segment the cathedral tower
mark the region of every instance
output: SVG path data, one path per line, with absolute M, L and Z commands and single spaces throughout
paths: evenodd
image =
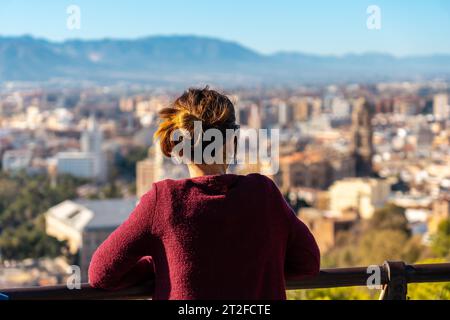
M 372 169 L 373 145 L 372 138 L 373 134 L 371 122 L 374 108 L 372 104 L 362 97 L 353 103 L 352 122 L 352 152 L 355 159 L 355 166 L 356 164 L 355 172 L 358 177 L 364 177 L 371 176 L 373 172 Z

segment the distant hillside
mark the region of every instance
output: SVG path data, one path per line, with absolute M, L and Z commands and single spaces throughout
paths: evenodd
M 407 80 L 437 78 L 450 78 L 450 55 L 443 55 L 397 58 L 391 55 L 374 53 L 357 55 L 353 54 L 342 56 L 325 56 L 296 53 L 278 53 L 271 55 L 264 55 L 249 49 L 239 44 L 212 38 L 189 36 L 159 36 L 130 40 L 109 39 L 89 41 L 73 40 L 62 42 L 52 42 L 27 36 L 21 37 L 0 37 L 0 81 L 19 80 L 46 80 L 58 78 L 80 80 L 109 81 L 140 81 L 160 83 L 195 83 L 201 81 L 210 81 L 227 84 L 284 83 L 369 82 L 384 80 Z

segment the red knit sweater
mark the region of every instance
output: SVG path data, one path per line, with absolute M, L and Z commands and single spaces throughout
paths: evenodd
M 114 231 L 95 253 L 90 264 L 89 273 L 90 284 L 94 287 L 114 290 L 155 278 L 155 288 L 154 299 L 263 299 L 272 300 L 285 299 L 285 278 L 299 278 L 315 275 L 319 272 L 320 256 L 315 240 L 306 226 L 298 219 L 285 201 L 275 184 L 267 177 L 257 174 L 245 176 L 228 174 L 181 180 L 166 180 L 153 184 L 152 188 L 142 199 L 127 221 Z

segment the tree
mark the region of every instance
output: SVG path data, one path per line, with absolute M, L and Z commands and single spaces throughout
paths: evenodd
M 417 262 L 426 252 L 420 236 L 411 236 L 407 221 L 403 209 L 390 204 L 383 208 L 376 211 L 370 220 L 357 223 L 349 231 L 342 231 L 337 235 L 335 246 L 322 256 L 322 267 L 349 267 L 357 265 L 365 265 L 380 264 L 386 260 L 401 260 L 412 264 Z M 380 291 L 354 287 L 356 288 L 340 288 L 288 291 L 288 299 L 329 299 L 333 300 L 350 299 L 376 299 Z M 422 283 L 408 285 L 408 296 L 412 299 L 450 299 L 450 284 L 446 283 Z M 432 247 L 439 256 L 448 258 L 450 254 L 450 223 L 448 220 L 440 224 L 437 234 L 432 239 Z M 422 261 L 422 263 L 431 263 L 444 262 L 445 258 L 438 261 Z
M 419 237 L 411 237 L 407 220 L 404 213 L 404 209 L 398 207 L 390 204 L 383 208 L 377 210 L 369 221 L 361 221 L 353 226 L 349 231 L 341 231 L 337 236 L 335 246 L 322 257 L 322 265 L 328 267 L 348 267 L 356 265 L 367 265 L 381 263 L 386 260 L 403 260 L 412 263 L 419 259 L 424 250 Z
M 450 282 L 445 282 L 441 283 L 430 283 L 408 284 L 408 295 L 409 299 L 414 300 L 450 300 Z M 448 263 L 448 260 L 441 258 L 436 258 L 432 259 L 428 259 L 417 262 L 419 264 L 444 263 Z
M 432 235 L 431 239 L 432 241 L 431 246 L 433 253 L 440 257 L 449 257 L 450 253 L 450 220 L 446 219 L 439 224 L 436 234 Z
M 107 199 L 111 199 L 123 197 L 120 189 L 114 181 L 111 181 L 109 184 L 102 189 L 102 194 L 103 198 Z
M 47 236 L 45 232 L 43 213 L 53 206 L 65 200 L 70 199 L 76 196 L 76 188 L 85 181 L 68 176 L 62 176 L 58 178 L 58 182 L 56 186 L 52 186 L 47 176 L 29 176 L 22 173 L 13 175 L 0 175 L 0 249 L 3 259 L 13 259 L 20 260 L 26 258 L 36 258 L 46 256 L 51 257 L 66 253 L 65 244 L 52 237 Z
M 47 235 L 41 227 L 37 227 L 35 223 L 25 223 L 15 230 L 7 229 L 0 237 L 0 248 L 2 256 L 2 259 L 10 260 L 22 260 L 27 258 L 56 257 L 62 254 L 67 254 L 67 244 Z
M 336 242 L 335 246 L 322 257 L 322 261 L 321 263 L 323 267 L 348 267 L 356 265 L 359 261 L 359 257 L 357 255 L 356 245 L 359 241 L 359 237 L 355 231 L 355 228 L 349 231 L 342 231 L 337 234 Z
M 366 288 L 362 287 L 339 287 L 337 288 L 322 289 L 302 290 L 288 291 L 287 296 L 288 300 L 369 300 L 373 299 L 378 295 L 379 291 L 370 291 Z
M 371 230 L 362 237 L 357 249 L 358 263 L 364 265 L 379 264 L 386 260 L 402 260 L 411 263 L 415 262 L 418 257 L 417 254 L 421 251 L 419 243 L 405 235 L 405 233 L 397 230 Z
M 408 221 L 405 215 L 405 211 L 403 208 L 396 206 L 392 204 L 389 204 L 384 207 L 375 211 L 372 217 L 369 222 L 368 228 L 371 230 L 394 230 L 402 232 L 406 234 L 406 235 L 410 235 L 410 231 L 408 225 Z
M 116 162 L 115 169 L 118 171 L 114 174 L 116 175 L 134 180 L 136 176 L 136 163 L 147 158 L 148 154 L 148 149 L 141 147 L 132 147 L 126 155 L 122 156 L 118 156 L 115 162 Z

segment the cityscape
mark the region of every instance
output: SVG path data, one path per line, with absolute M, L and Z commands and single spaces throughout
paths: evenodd
M 276 128 L 280 130 L 280 155 L 278 172 L 271 176 L 299 216 L 311 229 L 329 266 L 351 265 L 370 258 L 342 256 L 342 242 L 371 220 L 376 212 L 392 206 L 405 217 L 404 226 L 407 237 L 399 231 L 386 234 L 399 248 L 381 249 L 379 259 L 400 258 L 413 260 L 432 257 L 433 236 L 438 230 L 440 223 L 449 219 L 450 179 L 450 123 L 449 83 L 438 81 L 423 82 L 381 83 L 373 85 L 357 85 L 299 86 L 295 88 L 234 89 L 227 92 L 234 101 L 241 128 Z M 2 263 L 1 286 L 6 287 L 57 284 L 67 277 L 66 270 L 73 261 L 80 265 L 85 281 L 91 255 L 113 230 L 124 221 L 142 195 L 158 180 L 188 178 L 185 166 L 174 164 L 156 148 L 152 137 L 158 125 L 157 112 L 175 97 L 178 91 L 139 88 L 96 86 L 83 89 L 16 88 L 12 85 L 1 93 L 0 147 L 2 159 L 2 234 L 0 238 Z M 24 176 L 38 179 L 45 189 L 39 188 L 48 205 L 43 212 L 22 212 L 20 218 L 12 215 L 18 206 L 28 206 L 25 191 L 33 186 L 18 187 Z M 230 168 L 236 174 L 264 173 L 264 168 L 258 164 L 243 165 Z M 38 250 L 40 246 L 52 248 L 54 256 L 50 258 Z M 22 231 L 33 232 L 37 229 L 44 234 L 30 239 Z M 18 252 L 25 244 L 13 240 L 30 241 L 25 252 Z M 56 247 L 50 238 L 65 243 Z M 62 188 L 59 197 L 53 193 Z

